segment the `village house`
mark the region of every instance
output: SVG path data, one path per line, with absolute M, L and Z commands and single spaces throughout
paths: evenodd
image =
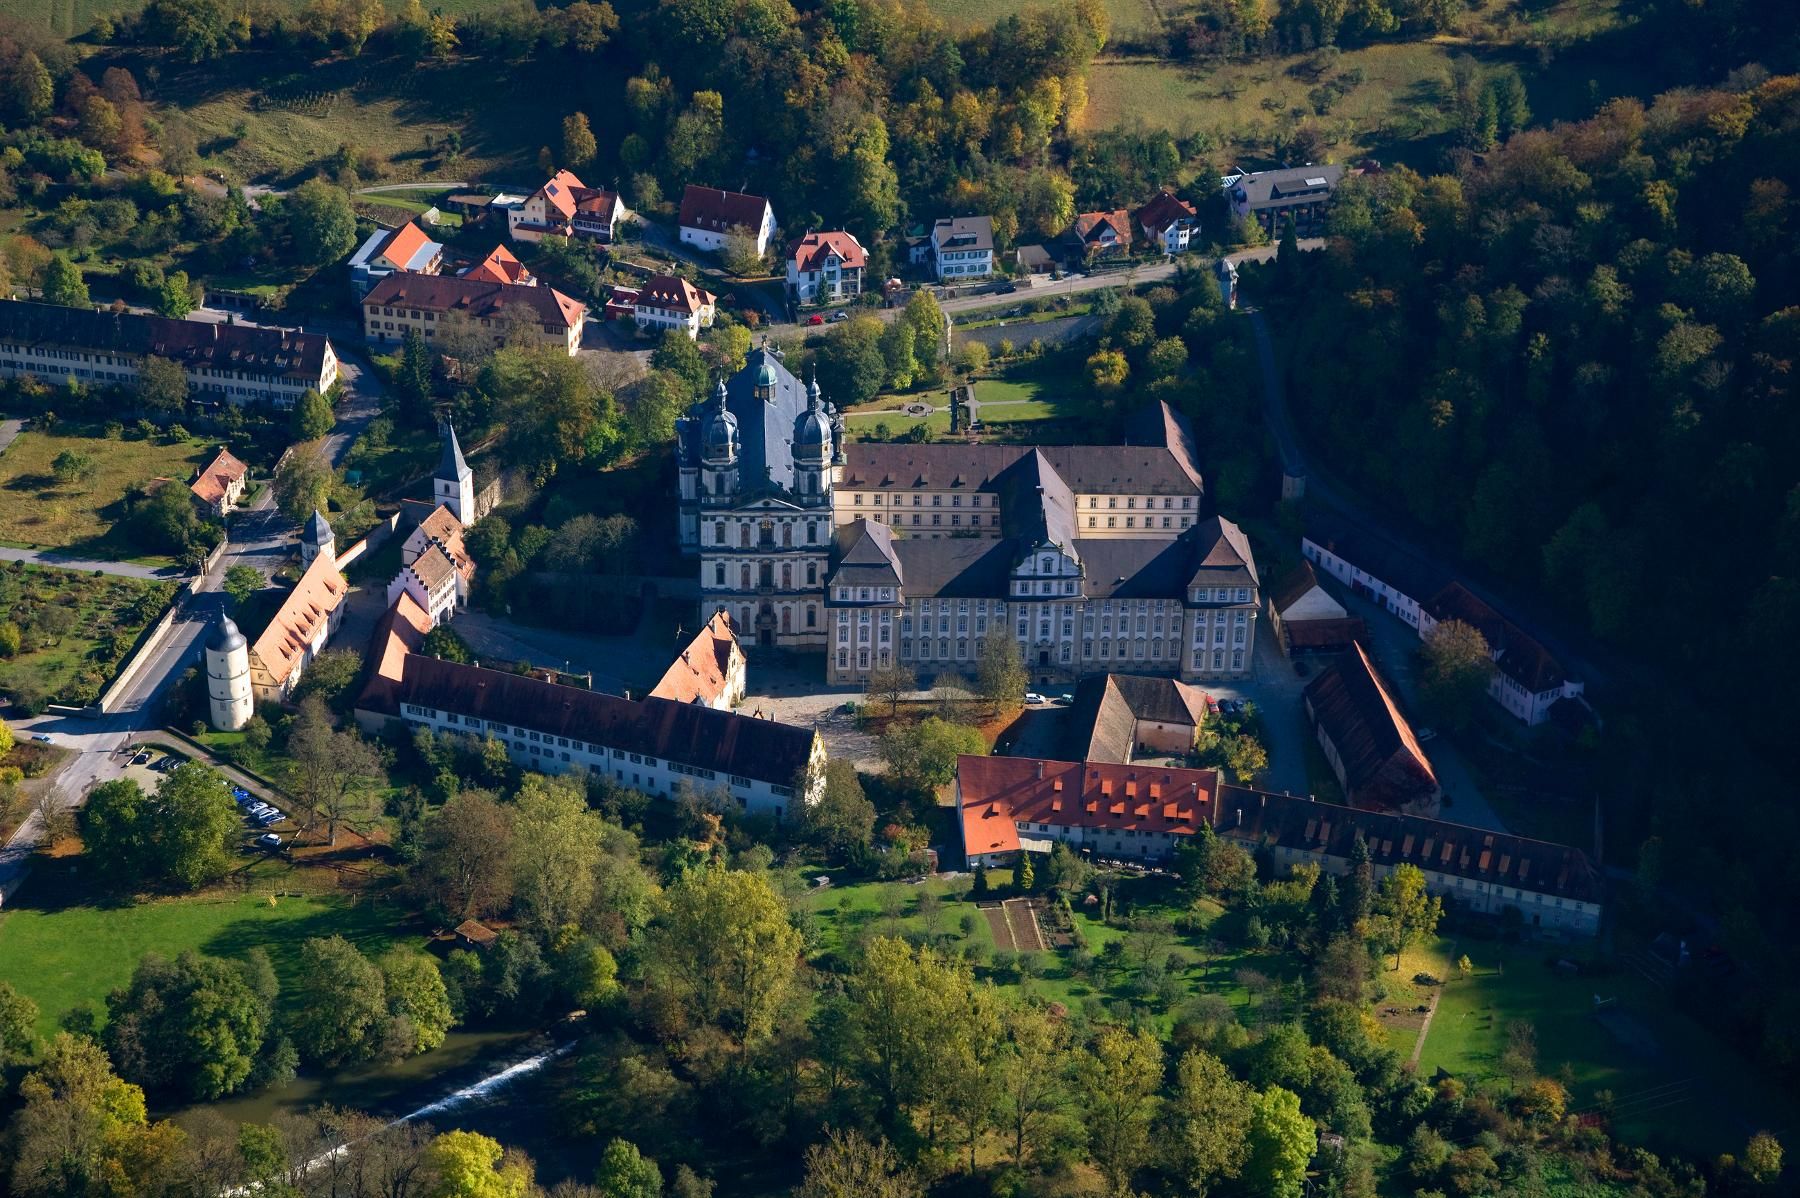
M 1324 574 L 1343 584 L 1352 594 L 1369 599 L 1416 630 L 1420 628 L 1420 601 L 1443 587 L 1448 580 L 1442 569 L 1397 547 L 1348 520 L 1316 508 L 1309 512 L 1301 546 L 1302 556 Z
M 610 244 L 625 213 L 623 201 L 615 191 L 588 187 L 569 170 L 560 170 L 534 193 L 506 207 L 509 235 L 514 241 L 537 242 L 548 236 L 568 238 L 574 235 Z
M 1350 805 L 1434 816 L 1439 811 L 1441 792 L 1434 771 L 1391 688 L 1380 677 L 1363 647 L 1357 642 L 1312 680 L 1303 691 L 1303 706 L 1313 726 L 1318 743 Z
M 235 509 L 244 492 L 249 474 L 249 467 L 222 446 L 217 456 L 198 472 L 196 479 L 189 486 L 198 505 L 209 515 L 223 517 Z
M 322 652 L 342 621 L 348 585 L 328 541 L 325 550 L 312 556 L 300 578 L 249 651 L 250 681 L 256 702 L 286 702 L 307 667 Z
M 716 312 L 716 296 L 677 276 L 657 275 L 647 280 L 637 289 L 632 305 L 632 314 L 640 333 L 659 336 L 669 329 L 679 329 L 691 339 L 697 339 L 700 331 L 712 327 Z
M 97 387 L 134 385 L 143 359 L 155 355 L 183 368 L 192 398 L 198 403 L 242 405 L 259 402 L 290 409 L 308 389 L 325 394 L 338 379 L 338 358 L 326 336 L 279 328 L 217 323 L 0 299 L 0 378 L 35 377 L 55 386 L 71 378 Z
M 471 281 L 530 286 L 536 285 L 537 280 L 521 262 L 518 258 L 503 246 L 497 246 L 483 260 L 463 271 L 460 277 Z
M 928 256 L 936 278 L 941 282 L 958 282 L 992 275 L 994 267 L 994 240 L 992 219 L 986 215 L 938 219 L 933 225 L 928 240 Z
M 679 215 L 680 241 L 702 250 L 716 252 L 723 249 L 728 238 L 734 235 L 744 236 L 752 243 L 757 256 L 765 254 L 776 231 L 775 217 L 768 200 L 763 197 L 690 184 L 685 188 Z
M 1231 211 L 1236 218 L 1254 220 L 1271 239 L 1279 237 L 1290 219 L 1293 223 L 1298 237 L 1322 237 L 1331 195 L 1346 174 L 1342 165 L 1326 164 L 1226 176 L 1222 186 Z
M 1132 240 L 1132 226 L 1129 214 L 1124 208 L 1107 211 L 1097 211 L 1078 214 L 1065 236 L 1065 243 L 1076 261 L 1089 261 L 1100 258 L 1121 257 L 1129 253 Z
M 406 594 L 424 611 L 431 626 L 441 623 L 467 604 L 476 568 L 464 545 L 464 528 L 449 507 L 439 506 L 409 534 L 402 547 L 400 569 L 387 588 L 387 601 L 390 606 L 397 602 L 401 594 Z
M 1143 754 L 1183 756 L 1192 751 L 1210 710 L 1208 697 L 1198 688 L 1170 677 L 1107 673 L 1086 676 L 1077 686 L 1067 720 L 1069 730 L 1064 742 L 1071 756 L 1081 760 L 1127 764 Z
M 1495 664 L 1488 688 L 1489 697 L 1515 718 L 1534 728 L 1549 719 L 1552 707 L 1561 700 L 1578 700 L 1585 690 L 1583 684 L 1568 677 L 1560 662 L 1540 643 L 1461 584 L 1453 581 L 1422 605 L 1419 629 L 1422 640 L 1440 623 L 1455 620 L 1475 627 L 1485 639 Z
M 1270 592 L 1267 617 L 1284 650 L 1291 654 L 1343 652 L 1365 632 L 1364 623 L 1358 618 L 1349 616 L 1347 611 L 1319 582 L 1311 562 L 1303 558 Z
M 1201 230 L 1196 208 L 1188 202 L 1165 190 L 1160 192 L 1134 214 L 1135 221 L 1145 238 L 1165 254 L 1186 253 Z
M 747 688 L 747 663 L 728 614 L 721 608 L 715 612 L 689 644 L 684 647 L 650 693 L 652 697 L 728 710 L 742 702 Z
M 437 274 L 441 268 L 444 245 L 432 240 L 411 221 L 393 230 L 379 229 L 370 235 L 349 260 L 353 290 L 358 297 L 366 295 L 379 280 L 397 272 Z
M 360 727 L 373 736 L 393 721 L 445 735 L 493 736 L 519 766 L 547 773 L 581 769 L 662 799 L 677 799 L 684 790 L 728 796 L 743 811 L 783 818 L 818 800 L 824 785 L 825 748 L 816 731 L 718 709 L 708 704 L 653 696 L 636 700 L 473 665 L 455 663 L 420 655 L 425 623 L 409 596 L 403 595 L 378 624 L 371 657 L 376 666 L 354 710 Z
M 793 302 L 802 305 L 834 303 L 856 298 L 863 290 L 863 278 L 867 260 L 865 250 L 851 233 L 841 231 L 809 232 L 789 247 L 786 265 L 788 291 Z
M 1216 771 L 1093 762 L 1076 763 L 1029 758 L 960 756 L 953 794 L 968 869 L 1013 864 L 1021 851 L 1044 854 L 1061 842 L 1089 859 L 1163 863 L 1205 823 L 1217 835 L 1272 860 L 1279 872 L 1307 863 L 1339 876 L 1348 873 L 1355 840 L 1363 839 L 1377 881 L 1402 863 L 1420 868 L 1428 890 L 1465 910 L 1498 917 L 1513 909 L 1525 925 L 1590 936 L 1598 932 L 1604 901 L 1602 878 L 1581 850 L 1418 816 L 1360 809 L 1224 784 Z
M 447 326 L 459 326 L 476 332 L 497 348 L 515 328 L 534 328 L 542 340 L 574 356 L 580 348 L 586 319 L 586 306 L 550 287 L 500 283 L 471 278 L 394 274 L 380 281 L 362 301 L 366 339 L 375 344 L 392 344 L 402 341 L 410 330 L 418 330 L 429 344 L 437 342 Z

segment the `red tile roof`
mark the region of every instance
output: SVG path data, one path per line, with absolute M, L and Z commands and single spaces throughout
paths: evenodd
M 380 256 L 386 259 L 398 269 L 408 269 L 415 255 L 431 241 L 426 234 L 410 221 L 393 231 L 380 252 Z
M 1531 695 L 1561 689 L 1566 679 L 1565 672 L 1555 657 L 1536 640 L 1458 582 L 1452 582 L 1421 606 L 1438 621 L 1459 620 L 1478 629 L 1495 655 L 1497 669 L 1516 680 Z
M 1137 211 L 1136 218 L 1138 224 L 1154 236 L 1159 236 L 1171 225 L 1183 218 L 1193 219 L 1198 215 L 1194 206 L 1165 190 L 1161 192 Z
M 837 254 L 845 268 L 860 269 L 866 266 L 866 252 L 854 236 L 845 230 L 844 231 L 810 232 L 790 246 L 788 256 L 799 272 L 819 269 L 828 254 Z
M 1314 719 L 1336 749 L 1353 802 L 1362 807 L 1402 808 L 1437 792 L 1438 784 L 1432 767 L 1388 686 L 1383 682 L 1360 643 L 1356 643 L 1308 684 L 1303 694 Z
M 702 307 L 716 303 L 716 297 L 711 293 L 695 287 L 684 279 L 668 275 L 658 275 L 647 280 L 639 290 L 636 302 L 640 306 L 662 309 L 688 315 L 697 313 Z
M 1098 237 L 1102 226 L 1111 226 L 1121 244 L 1129 245 L 1132 239 L 1131 225 L 1128 212 L 1124 209 L 1098 211 L 1079 214 L 1074 222 L 1074 234 L 1084 243 Z
M 972 856 L 1019 850 L 1017 825 L 1038 823 L 1099 829 L 1193 835 L 1202 822 L 1208 822 L 1219 782 L 1217 771 L 1090 762 L 1074 763 L 1022 758 L 962 756 L 958 760 L 958 780 L 965 851 Z
M 584 184 L 569 170 L 560 170 L 541 187 L 537 194 L 544 196 L 548 208 L 558 213 L 565 219 L 572 218 L 577 198 L 574 192 L 587 190 Z
M 251 653 L 278 683 L 289 677 L 296 662 L 348 593 L 347 583 L 332 554 L 322 553 L 314 559 L 252 648 Z
M 217 506 L 224 498 L 230 485 L 244 478 L 248 472 L 248 466 L 224 448 L 201 472 L 190 488 L 199 499 L 211 506 Z
M 689 184 L 684 191 L 679 220 L 681 226 L 722 233 L 734 228 L 745 228 L 753 232 L 760 231 L 769 202 L 763 197 Z
M 475 318 L 494 318 L 505 305 L 522 304 L 533 309 L 544 327 L 564 330 L 574 327 L 585 315 L 585 305 L 549 287 L 505 284 L 469 278 L 397 273 L 380 280 L 363 300 L 364 309 L 385 306 L 407 307 L 441 312 L 462 311 Z
M 654 697 L 713 706 L 726 691 L 734 655 L 741 654 L 729 615 L 722 609 L 715 613 L 699 633 L 680 653 L 649 694 Z
M 465 272 L 462 277 L 466 279 L 506 284 L 522 284 L 529 285 L 533 277 L 520 261 L 503 246 L 497 246 L 494 250 L 478 264 Z

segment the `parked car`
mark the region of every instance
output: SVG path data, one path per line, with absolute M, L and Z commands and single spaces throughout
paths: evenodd
M 843 322 L 850 319 L 850 314 L 847 310 L 841 309 L 836 309 L 829 315 L 828 320 L 833 323 Z
M 1072 706 L 1075 697 L 1069 693 L 1064 693 L 1057 696 L 1054 701 L 1057 706 Z
M 279 822 L 285 818 L 284 813 L 277 809 L 271 809 L 255 817 L 253 822 L 262 827 L 268 827 L 275 823 Z
M 1047 702 L 1046 698 L 1041 694 L 1034 692 L 1026 692 L 1024 696 L 1024 702 L 1029 705 L 1041 705 Z
M 279 850 L 282 846 L 282 841 L 279 835 L 272 833 L 264 833 L 256 838 L 255 845 L 260 848 L 270 851 Z
M 809 326 L 820 326 L 825 323 L 825 319 L 823 315 L 816 313 L 808 317 L 806 324 Z
M 995 294 L 1014 294 L 1017 290 L 1016 285 L 1007 281 L 995 288 Z
M 50 744 L 54 743 L 52 736 L 44 733 L 36 733 L 31 738 L 33 741 L 46 744 Z

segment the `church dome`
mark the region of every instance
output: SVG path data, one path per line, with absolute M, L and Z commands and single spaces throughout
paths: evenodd
M 794 443 L 797 454 L 804 457 L 822 459 L 828 456 L 832 442 L 832 428 L 829 416 L 823 405 L 818 383 L 815 377 L 808 385 L 808 408 L 797 421 Z
M 756 387 L 763 390 L 772 389 L 778 381 L 778 377 L 774 364 L 765 357 L 758 369 L 756 375 Z
M 212 652 L 228 653 L 247 647 L 247 641 L 233 620 L 228 616 L 221 614 L 220 618 L 213 626 L 205 642 L 205 648 Z
M 721 380 L 716 391 L 717 404 L 705 427 L 704 457 L 709 461 L 730 461 L 735 459 L 739 444 L 739 434 L 737 418 L 727 409 L 725 384 Z

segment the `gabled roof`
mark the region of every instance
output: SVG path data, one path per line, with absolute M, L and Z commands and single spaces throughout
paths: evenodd
M 1355 644 L 1311 681 L 1304 691 L 1314 719 L 1335 747 L 1345 773 L 1345 783 L 1358 806 L 1376 805 L 1397 808 L 1438 790 L 1435 774 L 1390 688 L 1381 680 L 1362 645 Z
M 846 461 L 838 489 L 997 492 L 1001 474 L 1022 457 L 1039 452 L 1072 492 L 1080 494 L 1200 495 L 1202 488 L 1184 457 L 1165 446 L 1031 446 L 947 441 L 939 443 L 918 444 L 853 441 L 844 446 Z
M 837 255 L 846 269 L 860 269 L 866 265 L 866 252 L 854 236 L 845 230 L 821 232 L 810 232 L 789 246 L 788 257 L 794 263 L 796 270 L 804 272 L 819 269 L 829 255 Z
M 1190 421 L 1165 400 L 1157 399 L 1139 407 L 1128 419 L 1124 431 L 1124 443 L 1128 446 L 1165 447 L 1195 488 L 1203 488 L 1203 476 L 1199 468 L 1196 437 Z
M 963 251 L 993 250 L 993 222 L 990 216 L 965 216 L 939 219 L 934 222 L 932 234 L 935 245 L 940 249 Z
M 725 232 L 735 228 L 744 228 L 754 232 L 761 229 L 769 204 L 765 197 L 689 184 L 685 189 L 680 210 L 679 222 L 681 226 L 716 232 Z
M 372 666 L 369 678 L 356 704 L 360 710 L 399 710 L 392 700 L 402 677 L 406 655 L 418 651 L 432 627 L 430 616 L 407 591 L 403 591 L 378 622 L 371 643 L 369 655 Z
M 153 355 L 172 360 L 190 370 L 213 368 L 276 376 L 316 387 L 331 349 L 325 335 L 239 324 L 222 324 L 0 299 L 0 338 L 37 347 L 60 347 L 127 356 Z
M 1088 675 L 1077 687 L 1069 717 L 1072 726 L 1067 745 L 1086 761 L 1129 763 L 1136 740 L 1136 723 L 1143 721 L 1199 727 L 1204 723 L 1207 711 L 1204 691 L 1171 678 L 1122 674 Z
M 457 573 L 456 563 L 446 548 L 438 542 L 433 542 L 411 563 L 401 568 L 412 573 L 428 594 L 451 582 Z
M 884 587 L 899 588 L 904 585 L 905 575 L 891 530 L 885 523 L 858 519 L 838 529 L 839 553 L 837 563 L 829 578 L 828 586 Z
M 695 286 L 679 276 L 658 275 L 652 277 L 639 287 L 636 306 L 654 308 L 689 315 L 697 314 L 703 307 L 716 303 L 716 296 Z
M 288 678 L 298 660 L 348 593 L 348 587 L 332 553 L 322 553 L 314 559 L 250 650 L 252 655 L 278 682 Z
M 195 496 L 210 506 L 216 506 L 224 499 L 230 485 L 243 479 L 248 473 L 247 465 L 230 453 L 227 449 L 221 448 L 219 454 L 202 470 L 190 487 Z
M 996 481 L 1001 504 L 1002 530 L 1005 536 L 1018 539 L 1026 552 L 1041 545 L 1055 545 L 1071 556 L 1077 555 L 1075 500 L 1068 485 L 1051 465 L 1041 449 L 1033 447 L 1005 470 Z
M 1077 763 L 1025 758 L 962 756 L 957 759 L 964 848 L 972 856 L 1020 849 L 1018 824 L 1045 824 L 1148 834 L 1193 835 L 1209 818 L 1219 782 L 1217 771 L 1090 762 Z
M 549 287 L 504 284 L 465 277 L 395 273 L 382 278 L 362 301 L 363 307 L 399 306 L 445 313 L 463 312 L 477 319 L 494 318 L 507 306 L 523 306 L 530 309 L 544 328 L 567 331 L 585 317 L 585 305 Z
M 465 271 L 461 278 L 505 284 L 531 285 L 535 279 L 524 266 L 504 245 L 497 246 L 479 263 Z
M 1200 555 L 1190 586 L 1258 586 L 1259 582 L 1253 554 L 1246 538 L 1239 527 L 1230 521 L 1215 515 L 1195 525 L 1194 533 L 1200 548 Z
M 585 185 L 570 171 L 563 169 L 556 172 L 535 194 L 543 196 L 549 209 L 560 214 L 565 220 L 571 218 L 575 211 L 577 191 L 586 190 Z
M 619 196 L 614 190 L 599 188 L 580 188 L 575 193 L 576 198 L 575 209 L 577 213 L 602 214 L 610 221 L 617 213 L 622 204 Z
M 1197 210 L 1193 205 L 1164 189 L 1136 211 L 1135 220 L 1152 236 L 1159 236 L 1172 225 L 1182 220 L 1193 220 L 1197 218 Z
M 1257 844 L 1348 859 L 1355 837 L 1362 834 L 1378 873 L 1407 862 L 1428 871 L 1593 903 L 1603 901 L 1602 879 L 1580 849 L 1418 816 L 1360 809 L 1222 784 L 1213 810 L 1216 831 Z
M 1310 561 L 1303 559 L 1276 583 L 1271 600 L 1274 609 L 1278 612 L 1284 612 L 1302 597 L 1320 586 Z
M 1422 606 L 1438 621 L 1459 620 L 1479 629 L 1493 654 L 1497 668 L 1520 684 L 1528 693 L 1537 694 L 1562 688 L 1567 676 L 1557 659 L 1535 639 L 1505 618 L 1459 582 L 1451 582 Z
M 478 719 L 606 746 L 783 786 L 791 785 L 810 761 L 816 733 L 810 729 L 658 697 L 633 700 L 501 671 L 411 654 L 404 657 L 399 683 L 390 690 L 365 691 L 358 708 L 396 716 L 410 703 Z
M 1429 559 L 1418 556 L 1323 506 L 1308 508 L 1305 526 L 1305 539 L 1416 602 L 1422 603 L 1446 585 L 1448 577 L 1442 568 Z
M 727 692 L 734 656 L 742 656 L 729 614 L 720 608 L 707 622 L 693 639 L 678 655 L 652 690 L 649 696 L 685 703 L 715 704 Z
M 1075 238 L 1085 244 L 1097 239 L 1105 228 L 1111 228 L 1119 242 L 1129 245 L 1132 239 L 1130 215 L 1125 209 L 1116 209 L 1081 213 L 1076 216 L 1071 231 Z
M 379 256 L 385 259 L 397 269 L 411 271 L 421 270 L 440 254 L 443 247 L 429 238 L 415 223 L 409 221 L 392 231 L 379 252 Z

